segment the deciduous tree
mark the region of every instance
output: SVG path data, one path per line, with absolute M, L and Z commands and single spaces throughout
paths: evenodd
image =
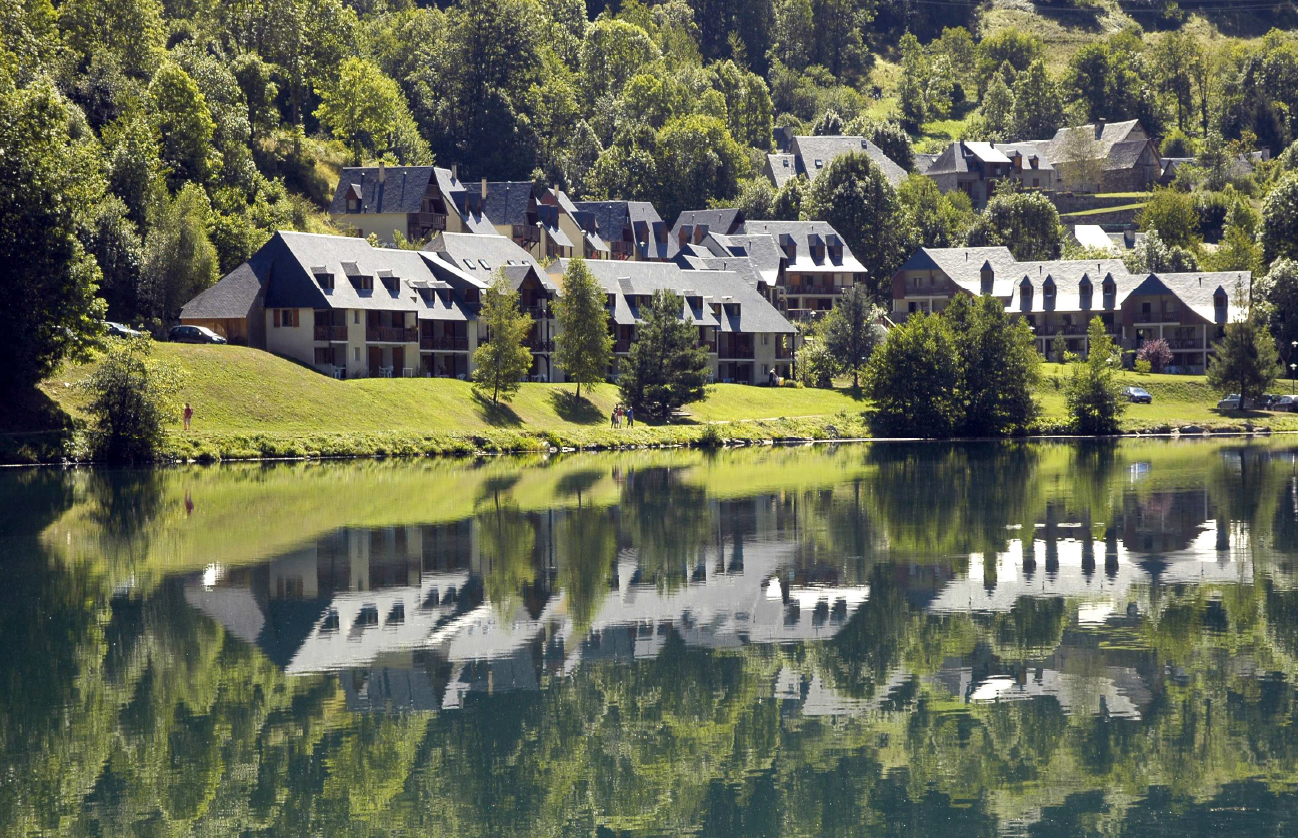
M 604 380 L 613 358 L 613 339 L 608 327 L 608 317 L 605 292 L 581 258 L 576 258 L 569 264 L 563 278 L 563 292 L 555 304 L 560 330 L 557 340 L 556 362 L 563 370 L 566 378 L 576 383 L 578 398 L 583 384 L 592 385 Z
M 1122 386 L 1117 377 L 1117 370 L 1120 366 L 1120 357 L 1101 319 L 1095 316 L 1088 327 L 1088 353 L 1086 359 L 1075 362 L 1072 372 L 1065 385 L 1065 396 L 1074 429 L 1078 433 L 1092 435 L 1113 434 L 1119 431 L 1121 417 L 1127 406 L 1121 395 Z
M 826 348 L 840 369 L 852 375 L 854 389 L 859 387 L 859 376 L 881 339 L 877 322 L 881 312 L 871 301 L 869 291 L 861 286 L 854 285 L 843 292 L 827 318 L 823 332 Z
M 532 327 L 532 319 L 519 310 L 519 295 L 502 271 L 498 270 L 490 286 L 483 292 L 479 326 L 486 329 L 488 339 L 474 351 L 474 388 L 484 393 L 489 392 L 492 403 L 497 404 L 503 399 L 508 402 L 517 391 L 523 377 L 532 365 L 532 354 L 523 342 Z
M 1051 201 L 1040 193 L 1003 191 L 990 200 L 970 231 L 967 242 L 971 246 L 989 246 L 1002 245 L 1008 247 L 1017 259 L 1024 261 L 1057 259 L 1062 249 L 1062 230 L 1058 212 Z
M 871 422 L 880 434 L 894 436 L 948 437 L 953 433 L 962 416 L 958 388 L 960 362 L 949 324 L 942 316 L 920 313 L 911 316 L 902 324 L 890 330 L 887 338 L 871 356 L 864 378 L 864 389 L 874 406 Z

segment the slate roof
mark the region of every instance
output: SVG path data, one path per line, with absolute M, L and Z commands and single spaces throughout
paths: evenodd
M 810 240 L 814 235 L 825 241 L 831 236 L 842 238 L 829 223 L 821 221 L 750 221 L 745 224 L 745 234 L 749 236 L 763 234 L 772 236 L 778 248 L 782 234 L 790 236 L 795 240 L 796 248 L 793 261 L 787 263 L 787 270 L 797 272 L 846 272 L 862 274 L 868 271 L 852 253 L 846 242 L 842 242 L 842 258 L 835 262 L 830 251 L 826 246 L 824 258 L 817 262 L 811 255 Z
M 1064 158 L 1068 137 L 1074 132 L 1084 132 L 1098 143 L 1098 150 L 1105 161 L 1105 171 L 1126 169 L 1134 166 L 1148 144 L 1148 140 L 1131 137 L 1139 129 L 1143 130 L 1139 120 L 1127 120 L 1122 122 L 1104 123 L 1102 128 L 1089 124 L 1076 127 L 1059 129 L 1051 140 L 1036 143 L 1053 162 Z
M 353 187 L 360 193 L 362 214 L 404 213 L 419 213 L 430 182 L 434 180 L 450 183 L 451 175 L 448 170 L 437 170 L 432 166 L 395 166 L 385 167 L 383 183 L 379 183 L 379 167 L 344 167 L 329 211 L 333 214 L 347 214 L 347 196 L 353 193 Z
M 710 325 L 727 330 L 781 333 L 792 332 L 794 327 L 746 281 L 734 271 L 698 270 L 682 270 L 677 264 L 668 262 L 640 262 L 593 260 L 585 263 L 606 291 L 614 295 L 613 320 L 620 325 L 632 325 L 640 319 L 637 296 L 650 296 L 658 290 L 669 290 L 681 295 L 704 297 L 701 305 L 691 306 L 688 299 L 683 305 L 682 318 L 689 317 L 700 325 Z M 723 324 L 713 313 L 709 302 L 721 302 L 727 297 L 741 305 L 737 321 L 732 316 Z M 561 259 L 551 265 L 550 271 L 561 275 L 571 260 Z
M 920 248 L 897 270 L 902 271 L 938 270 L 957 283 L 976 294 L 981 292 L 981 270 L 984 263 L 989 263 L 993 270 L 996 283 L 993 290 L 995 296 L 1008 297 L 1012 291 L 1008 280 L 1019 264 L 1006 246 L 991 247 L 945 248 Z
M 914 158 L 916 171 L 920 174 L 927 174 L 932 165 L 940 156 L 940 154 L 927 154 L 915 153 Z
M 1078 224 L 1074 226 L 1072 233 L 1075 240 L 1083 247 L 1106 250 L 1116 252 L 1118 246 L 1108 233 L 1099 225 Z M 1118 241 L 1121 241 L 1121 234 L 1118 234 Z
M 680 249 L 679 237 L 682 227 L 695 228 L 699 226 L 706 227 L 708 233 L 726 234 L 742 229 L 745 219 L 742 210 L 735 208 L 725 208 L 721 209 L 684 211 L 678 217 L 669 234 L 669 251 L 673 257 Z
M 483 212 L 493 225 L 524 225 L 528 223 L 527 214 L 533 198 L 533 185 L 529 180 L 520 182 L 488 182 L 486 199 Z
M 1236 320 L 1244 316 L 1245 311 L 1236 306 L 1235 293 L 1238 285 L 1247 293 L 1252 280 L 1250 272 L 1196 272 L 1152 274 L 1131 293 L 1160 293 L 1149 286 L 1151 281 L 1159 283 L 1178 298 L 1183 303 L 1209 322 L 1218 323 Z M 1219 288 L 1225 292 L 1227 303 L 1227 321 L 1223 321 L 1216 317 L 1216 293 Z
M 1041 313 L 1050 311 L 1071 312 L 1117 310 L 1139 281 L 1127 272 L 1120 259 L 1099 260 L 1083 261 L 1079 260 L 1020 263 L 1018 271 L 1006 277 L 1013 290 L 1007 308 L 1012 312 Z M 1103 283 L 1107 276 L 1112 276 L 1116 292 L 1112 306 L 1104 306 Z M 1089 308 L 1082 307 L 1081 281 L 1084 275 L 1092 284 L 1092 296 Z M 1023 308 L 1022 285 L 1024 278 L 1033 290 L 1028 308 Z M 1048 279 L 1053 280 L 1055 287 L 1055 298 L 1052 304 L 1047 303 L 1044 291 Z M 978 290 L 976 283 L 971 290 L 976 294 Z
M 256 304 L 262 291 L 264 277 L 259 275 L 250 262 L 246 262 L 236 268 L 215 284 L 184 305 L 180 315 L 182 319 L 223 319 L 228 318 L 239 319 L 246 318 Z
M 777 189 L 798 175 L 798 161 L 796 155 L 788 153 L 767 154 L 768 164 L 770 168 L 774 185 Z
M 590 212 L 595 216 L 598 234 L 606 241 L 624 241 L 625 227 L 632 226 L 632 236 L 640 253 L 648 258 L 662 260 L 669 258 L 670 242 L 660 242 L 655 239 L 655 232 L 663 228 L 664 223 L 651 203 L 640 201 L 583 201 L 574 203 L 577 209 Z M 645 230 L 646 246 L 640 247 L 639 230 Z
M 745 233 L 736 235 L 710 235 L 707 243 L 712 254 L 718 256 L 747 257 L 762 282 L 768 285 L 777 284 L 781 269 L 785 261 L 785 256 L 772 235 L 761 233 L 750 235 Z
M 1019 142 L 1017 143 L 995 143 L 995 148 L 1001 152 L 1010 160 L 1017 151 L 1025 160 L 1024 171 L 1031 170 L 1028 162 L 1035 155 L 1038 160 L 1037 170 L 1044 171 L 1054 171 L 1054 165 L 1043 149 L 1037 143 L 1029 142 Z
M 509 239 L 494 232 L 490 234 L 442 232 L 424 247 L 424 252 L 437 254 L 471 277 L 490 285 L 492 274 L 496 269 L 514 264 L 530 265 L 541 275 L 544 271 L 532 255 Z
M 400 280 L 433 278 L 414 252 L 371 247 L 365 239 L 285 231 L 278 231 L 266 250 L 274 260 L 272 279 L 267 288 L 265 305 L 269 308 L 320 308 L 410 311 L 416 308 L 415 295 L 400 282 L 394 295 L 379 278 L 379 270 L 391 270 Z M 372 290 L 357 290 L 347 277 L 356 274 L 373 277 Z M 334 277 L 333 289 L 323 289 L 314 275 L 322 268 Z
M 879 166 L 887 180 L 895 187 L 909 176 L 903 168 L 886 156 L 881 148 L 863 137 L 836 135 L 832 136 L 798 136 L 794 138 L 792 150 L 800 157 L 800 168 L 813 183 L 821 171 L 835 158 L 850 152 L 864 152 Z

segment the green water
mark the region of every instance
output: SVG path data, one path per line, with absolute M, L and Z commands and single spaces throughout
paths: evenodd
M 1118 444 L 886 445 L 705 452 L 649 452 L 485 461 L 252 465 L 148 471 L 1 471 L 0 487 L 0 835 L 421 836 L 1292 835 L 1298 827 L 1298 437 L 1264 441 L 1129 441 Z

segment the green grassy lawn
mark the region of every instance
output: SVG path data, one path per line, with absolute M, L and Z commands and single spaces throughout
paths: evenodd
M 663 427 L 639 422 L 635 429 L 610 430 L 608 416 L 620 397 L 615 385 L 601 384 L 576 397 L 574 385 L 524 384 L 509 404 L 493 405 L 465 382 L 445 379 L 370 379 L 338 381 L 268 353 L 239 347 L 157 344 L 156 358 L 176 365 L 186 377 L 180 397 L 195 407 L 193 431 L 182 434 L 177 416 L 169 428 L 169 452 L 184 457 L 234 457 L 388 453 L 462 453 L 475 450 L 528 450 L 555 446 L 592 447 L 693 443 L 709 427 L 726 439 L 830 438 L 868 435 L 869 404 L 844 388 L 828 390 L 717 385 L 709 387 L 707 399 L 687 406 L 685 418 Z M 1122 372 L 1123 383 L 1144 387 L 1155 397 L 1152 405 L 1130 405 L 1122 424 L 1127 431 L 1165 431 L 1190 425 L 1218 429 L 1266 426 L 1278 430 L 1298 430 L 1298 414 L 1229 414 L 1215 409 L 1218 396 L 1201 376 L 1140 375 Z M 1062 389 L 1069 371 L 1061 365 L 1045 364 L 1038 396 L 1043 411 L 1036 430 L 1049 433 L 1066 429 L 1068 416 Z M 74 385 L 88 374 L 89 366 L 68 366 L 40 387 L 52 412 L 83 418 L 84 397 Z M 43 458 L 41 454 L 19 433 L 0 452 L 9 460 Z M 12 432 L 25 430 L 11 421 L 0 429 Z

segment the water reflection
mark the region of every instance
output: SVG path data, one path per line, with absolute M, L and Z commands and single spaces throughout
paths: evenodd
M 1298 772 L 1298 584 L 1298 445 L 1278 441 L 1132 442 L 1102 445 L 871 446 L 720 453 L 666 452 L 481 462 L 282 465 L 140 472 L 15 472 L 0 479 L 5 587 L 0 588 L 0 834 L 832 835 L 879 834 L 1189 834 L 1211 828 L 1293 832 Z

